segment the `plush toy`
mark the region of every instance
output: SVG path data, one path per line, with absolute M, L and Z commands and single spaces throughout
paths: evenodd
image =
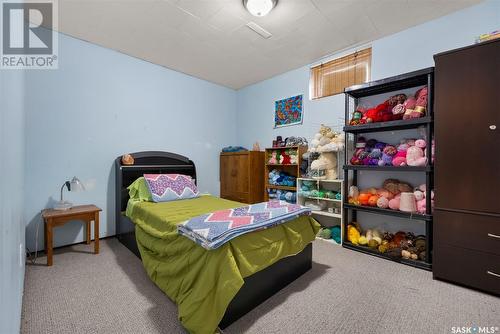
M 271 156 L 268 161 L 268 164 L 278 164 L 278 159 L 277 154 L 278 154 L 276 150 L 273 150 L 271 154 Z
M 326 170 L 328 166 L 328 161 L 325 160 L 320 157 L 320 158 L 313 161 L 312 160 L 311 166 L 312 178 L 315 179 L 326 179 Z
M 317 152 L 321 153 L 326 152 L 335 152 L 340 151 L 344 149 L 344 133 L 333 132 L 330 127 L 326 126 L 322 124 L 319 131 L 315 135 L 311 142 L 311 146 L 309 148 L 309 152 Z
M 425 156 L 425 150 L 426 144 L 425 140 L 421 139 L 419 139 L 415 141 L 415 145 L 411 146 L 407 149 L 406 156 L 406 161 L 409 167 L 410 166 L 425 166 L 427 163 L 427 159 Z

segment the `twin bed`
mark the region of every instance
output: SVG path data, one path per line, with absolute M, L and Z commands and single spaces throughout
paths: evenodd
M 302 216 L 274 227 L 245 234 L 231 240 L 214 250 L 207 250 L 189 239 L 177 233 L 177 225 L 191 218 L 214 211 L 242 207 L 244 204 L 206 195 L 191 199 L 157 203 L 130 197 L 128 187 L 144 174 L 185 174 L 196 180 L 196 165 L 186 157 L 166 152 L 140 152 L 132 154 L 135 161 L 134 165 L 122 165 L 120 157 L 116 159 L 116 230 L 118 239 L 135 254 L 140 257 L 149 276 L 179 307 L 179 320 L 190 333 L 213 333 L 217 327 L 224 328 L 245 314 L 310 269 L 312 264 L 312 244 L 319 226 L 310 216 Z

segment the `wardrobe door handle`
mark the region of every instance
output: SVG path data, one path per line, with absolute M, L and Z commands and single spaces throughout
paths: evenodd
M 500 239 L 500 235 L 496 235 L 491 233 L 487 233 L 487 236 L 490 237 Z
M 492 130 L 496 130 L 497 126 L 496 128 L 496 125 L 493 124 L 489 126 L 489 129 Z
M 498 274 L 488 270 L 487 273 L 487 274 L 500 278 L 500 274 Z

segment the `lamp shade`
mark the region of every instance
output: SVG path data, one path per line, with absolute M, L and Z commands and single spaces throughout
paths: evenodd
M 74 177 L 73 177 L 70 183 L 70 191 L 78 192 L 79 191 L 84 191 L 85 189 L 84 185 L 83 184 L 78 178 Z
M 245 7 L 251 14 L 255 16 L 260 17 L 267 15 L 276 5 L 277 4 L 277 0 L 243 0 L 243 3 Z

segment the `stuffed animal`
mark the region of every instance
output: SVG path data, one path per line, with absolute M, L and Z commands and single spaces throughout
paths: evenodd
M 421 139 L 419 139 L 415 141 L 415 145 L 411 146 L 407 149 L 406 156 L 406 161 L 409 167 L 410 166 L 425 166 L 427 163 L 427 159 L 425 156 L 425 150 L 426 144 L 425 140 Z
M 321 153 L 326 152 L 335 152 L 340 151 L 344 149 L 344 134 L 342 133 L 333 132 L 330 127 L 326 126 L 322 124 L 319 131 L 315 135 L 313 139 L 309 148 L 309 152 L 317 152 Z

